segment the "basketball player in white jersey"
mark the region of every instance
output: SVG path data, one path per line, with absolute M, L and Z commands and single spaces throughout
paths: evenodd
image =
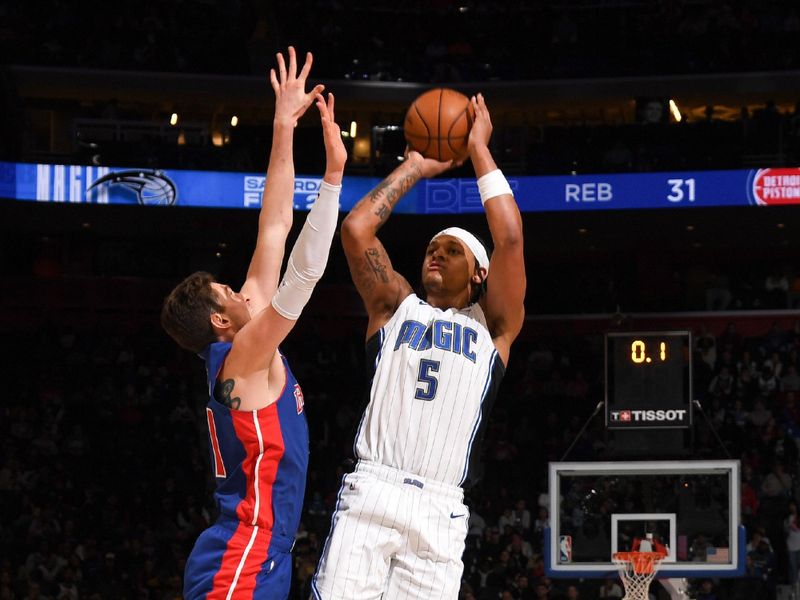
M 416 296 L 406 278 L 395 272 L 377 233 L 401 197 L 421 178 L 434 176 L 453 166 L 409 152 L 407 160 L 354 207 L 342 224 L 342 238 L 351 273 L 368 312 L 367 351 L 372 375 L 369 402 L 360 422 L 354 448 L 358 461 L 354 472 L 344 476 L 331 529 L 311 589 L 317 600 L 423 598 L 457 599 L 463 567 L 461 559 L 468 527 L 468 510 L 463 503 L 463 488 L 472 482 L 486 420 L 508 360 L 510 347 L 523 325 L 525 282 L 521 217 L 510 188 L 487 148 L 493 125 L 482 95 L 471 99 L 476 115 L 469 139 L 469 149 L 494 246 L 492 258 L 477 238 L 461 228 L 449 228 L 433 236 L 427 248 L 421 272 L 425 298 Z

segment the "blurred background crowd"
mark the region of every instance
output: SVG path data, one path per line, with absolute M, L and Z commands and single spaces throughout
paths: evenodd
M 380 81 L 448 82 L 709 73 L 758 70 L 788 70 L 800 67 L 800 51 L 792 41 L 800 32 L 800 9 L 791 1 L 728 0 L 724 1 L 646 0 L 607 1 L 567 0 L 556 2 L 516 0 L 499 4 L 484 0 L 372 0 L 257 3 L 253 1 L 182 0 L 144 4 L 127 0 L 117 3 L 111 15 L 98 0 L 68 6 L 61 0 L 48 0 L 31 4 L 10 4 L 3 6 L 0 52 L 10 64 L 35 64 L 102 69 L 260 75 L 272 65 L 273 50 L 291 44 L 322 49 L 315 69 L 320 78 Z
M 101 3 L 48 0 L 0 5 L 0 161 L 262 172 L 271 138 L 271 102 L 265 74 L 289 43 L 315 52 L 313 76 L 337 93 L 337 115 L 348 135 L 348 175 L 382 175 L 395 166 L 403 150 L 404 108 L 427 86 L 443 83 L 469 93 L 485 90 L 494 118 L 493 151 L 505 173 L 520 175 L 794 167 L 800 162 L 800 8 L 790 0 L 595 0 L 525 1 L 378 0 L 286 2 L 194 0 Z M 242 281 L 256 231 L 253 211 L 11 203 L 3 200 L 0 222 L 0 320 L 5 336 L 0 355 L 7 388 L 0 406 L 0 600 L 179 599 L 185 560 L 199 532 L 216 518 L 203 411 L 207 398 L 201 360 L 179 351 L 156 325 L 160 300 L 174 282 L 195 269 L 207 269 L 233 285 Z M 693 580 L 693 594 L 703 600 L 775 598 L 779 586 L 796 581 L 800 554 L 798 443 L 800 436 L 800 271 L 796 207 L 524 214 L 528 284 L 526 327 L 512 354 L 484 446 L 485 477 L 467 496 L 471 512 L 461 596 L 465 600 L 593 599 L 623 597 L 618 580 L 548 580 L 543 567 L 542 529 L 548 521 L 547 462 L 560 459 L 603 396 L 603 332 L 664 327 L 692 330 L 694 391 L 705 412 L 692 434 L 694 456 L 742 460 L 742 514 L 748 533 L 746 576 L 740 580 Z M 364 397 L 363 315 L 337 241 L 330 265 L 312 305 L 283 349 L 304 390 L 311 435 L 311 459 L 302 524 L 295 549 L 292 600 L 309 598 L 309 582 L 328 529 L 341 474 L 350 469 L 352 438 Z M 414 281 L 426 237 L 446 223 L 438 218 L 396 215 L 381 233 L 398 270 Z M 297 173 L 319 173 L 324 157 L 315 118 L 296 128 Z M 600 420 L 593 421 L 569 454 L 575 461 L 607 458 L 613 449 Z M 465 214 L 461 224 L 481 232 L 486 223 Z
M 10 134 L 0 141 L 0 157 L 22 153 L 30 161 L 55 153 L 63 160 L 225 170 L 261 170 L 264 144 L 270 139 L 270 118 L 239 115 L 239 126 L 227 127 L 231 98 L 210 110 L 194 111 L 214 81 L 236 95 L 256 79 L 264 91 L 267 74 L 276 53 L 290 43 L 316 52 L 313 76 L 338 93 L 347 84 L 383 84 L 400 93 L 406 84 L 452 84 L 471 94 L 482 89 L 496 109 L 495 122 L 509 173 L 545 174 L 741 168 L 796 163 L 800 155 L 800 94 L 793 94 L 793 78 L 782 84 L 781 75 L 800 68 L 800 48 L 792 42 L 800 29 L 800 9 L 792 1 L 628 0 L 584 0 L 492 2 L 461 0 L 267 2 L 196 0 L 169 2 L 118 2 L 111 14 L 97 1 L 68 5 L 59 0 L 32 3 L 7 3 L 0 7 L 0 60 L 23 70 L 37 88 L 45 78 L 87 88 L 82 98 L 72 90 L 56 94 L 60 111 L 78 123 L 45 123 L 46 93 L 19 82 L 19 71 L 0 72 L 0 99 L 5 110 L 0 122 Z M 365 128 L 400 126 L 405 105 L 385 101 L 357 107 L 352 117 Z M 370 160 L 356 161 L 350 167 L 380 173 L 393 165 L 402 148 L 402 134 L 383 133 L 385 144 L 373 139 Z M 125 89 L 139 72 L 158 73 L 162 95 L 157 102 L 142 102 L 141 95 Z M 581 82 L 604 90 L 575 87 L 534 114 L 522 104 L 541 102 L 548 82 Z M 635 108 L 608 109 L 608 95 L 616 84 L 621 89 L 638 79 Z M 176 145 L 178 133 L 143 127 L 156 121 L 166 123 L 174 109 L 180 113 L 185 141 Z M 539 82 L 515 95 L 516 105 L 497 107 L 509 95 L 497 86 L 512 82 Z M 679 127 L 670 127 L 669 95 L 687 100 Z M 732 86 L 712 83 L 745 72 L 772 79 Z M 323 157 L 319 150 L 298 156 L 300 172 L 316 171 Z M 113 74 L 110 92 L 99 94 L 91 82 Z M 193 97 L 180 101 L 174 88 L 183 82 Z M 72 140 L 58 142 L 69 130 Z
M 0 598 L 108 598 L 163 599 L 180 597 L 182 569 L 196 536 L 216 518 L 203 412 L 207 399 L 201 360 L 172 348 L 163 333 L 146 324 L 133 335 L 73 329 L 66 323 L 47 323 L 5 345 L 3 361 L 10 375 L 0 423 L 0 545 L 5 549 L 0 568 Z M 465 598 L 510 598 L 613 597 L 620 584 L 591 580 L 551 580 L 544 577 L 542 531 L 548 520 L 547 461 L 559 460 L 602 395 L 602 336 L 596 335 L 539 336 L 516 345 L 485 443 L 485 476 L 481 485 L 467 494 L 471 512 L 462 593 Z M 766 598 L 796 571 L 796 499 L 800 497 L 798 466 L 800 427 L 800 321 L 769 324 L 757 335 L 741 335 L 734 320 L 722 328 L 701 326 L 694 334 L 694 388 L 711 421 L 696 420 L 695 457 L 722 458 L 725 454 L 708 427 L 713 427 L 733 457 L 742 459 L 742 514 L 749 533 L 747 585 L 734 588 L 730 581 L 711 582 L 719 598 Z M 362 401 L 363 352 L 358 334 L 334 341 L 306 335 L 325 327 L 325 319 L 311 317 L 284 348 L 304 389 L 311 436 L 311 459 L 303 518 L 296 545 L 294 598 L 308 598 L 308 583 L 328 531 L 340 475 L 348 469 L 354 429 Z M 607 439 L 601 423 L 593 423 L 569 455 L 572 460 L 594 460 L 607 456 Z

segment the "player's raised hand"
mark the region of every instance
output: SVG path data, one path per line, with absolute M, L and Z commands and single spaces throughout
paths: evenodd
M 492 125 L 489 111 L 487 107 L 483 96 L 479 92 L 476 96 L 472 96 L 470 100 L 475 115 L 468 139 L 468 147 L 470 151 L 477 147 L 482 147 L 487 146 L 492 132 Z
M 462 163 L 453 160 L 445 161 L 438 161 L 434 159 L 425 157 L 418 152 L 407 147 L 405 154 L 405 163 L 415 167 L 419 170 L 419 176 L 423 178 L 429 178 L 434 177 L 454 167 L 458 166 Z
M 294 47 L 289 46 L 288 51 L 289 64 L 288 70 L 282 53 L 277 53 L 277 73 L 275 68 L 270 70 L 270 81 L 276 97 L 275 116 L 275 121 L 280 122 L 294 126 L 319 94 L 324 90 L 324 86 L 320 84 L 316 86 L 309 93 L 305 92 L 306 81 L 313 62 L 312 52 L 307 52 L 305 62 L 299 74 L 297 72 L 297 59 Z
M 343 143 L 340 128 L 335 121 L 334 107 L 335 99 L 333 93 L 328 93 L 327 103 L 321 94 L 316 94 L 316 105 L 320 113 L 326 152 L 326 162 L 325 181 L 337 185 L 341 183 L 342 175 L 347 158 L 347 152 Z

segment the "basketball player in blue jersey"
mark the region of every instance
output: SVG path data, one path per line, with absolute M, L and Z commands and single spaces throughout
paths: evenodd
M 344 476 L 330 530 L 311 588 L 316 600 L 429 599 L 457 599 L 463 568 L 462 557 L 469 513 L 463 502 L 463 488 L 475 482 L 481 440 L 491 406 L 508 360 L 510 347 L 523 325 L 526 282 L 521 216 L 509 186 L 487 148 L 493 126 L 482 95 L 470 99 L 476 114 L 468 145 L 494 246 L 491 261 L 482 243 L 469 232 L 453 226 L 434 235 L 427 247 L 421 271 L 425 298 L 416 296 L 407 280 L 395 272 L 377 233 L 401 197 L 421 178 L 434 176 L 453 166 L 409 152 L 406 161 L 356 205 L 342 224 L 342 239 L 352 276 L 368 312 L 367 355 L 372 374 L 368 403 L 360 422 L 354 448 L 358 461 L 354 472 Z
M 256 246 L 243 287 L 238 293 L 203 272 L 190 275 L 169 294 L 162 309 L 162 325 L 180 346 L 202 355 L 206 363 L 210 399 L 206 409 L 212 466 L 217 484 L 215 496 L 220 512 L 219 521 L 200 535 L 185 566 L 184 599 L 283 600 L 288 596 L 291 580 L 291 551 L 302 508 L 308 457 L 308 434 L 302 392 L 278 346 L 290 332 L 324 270 L 337 221 L 338 201 L 346 155 L 339 128 L 334 121 L 334 97 L 323 100 L 321 85 L 306 93 L 305 84 L 313 61 L 310 52 L 299 75 L 294 48 L 289 48 L 288 70 L 282 55 L 277 54 L 278 68 L 269 74 L 276 98 L 272 147 L 260 214 Z M 286 239 L 291 227 L 294 189 L 293 134 L 296 123 L 315 99 L 321 116 L 327 162 L 320 193 L 291 252 L 284 277 L 278 286 Z

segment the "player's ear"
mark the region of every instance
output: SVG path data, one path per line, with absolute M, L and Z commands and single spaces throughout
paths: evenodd
M 471 279 L 472 282 L 479 285 L 486 279 L 487 271 L 484 267 L 478 267 L 473 275 Z
M 231 321 L 224 313 L 218 312 L 212 312 L 210 316 L 210 322 L 212 326 L 215 330 L 221 329 L 223 330 L 229 328 L 231 325 Z

